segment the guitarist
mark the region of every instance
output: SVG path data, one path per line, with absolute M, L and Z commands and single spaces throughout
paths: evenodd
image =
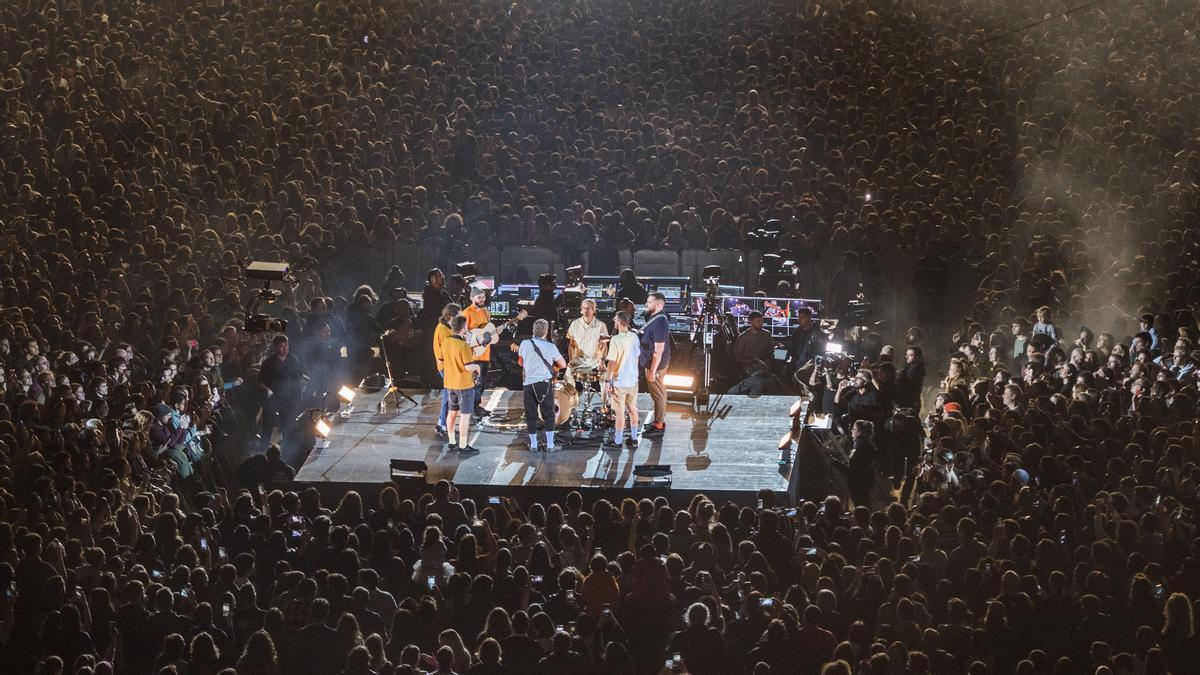
M 473 329 L 482 328 L 491 322 L 490 311 L 486 308 L 487 300 L 487 292 L 481 288 L 472 288 L 470 295 L 471 304 L 463 310 L 463 314 L 467 319 L 467 329 Z M 476 355 L 475 363 L 479 370 L 476 386 L 475 407 L 473 412 L 474 418 L 481 419 L 489 414 L 482 406 L 483 395 L 491 356 L 490 345 Z
M 542 449 L 550 452 L 562 449 L 555 445 L 554 436 L 555 421 L 553 381 L 555 371 L 566 367 L 566 362 L 556 346 L 546 339 L 549 329 L 549 322 L 544 319 L 537 319 L 533 325 L 531 338 L 522 342 L 518 352 L 518 361 L 523 368 L 523 394 L 527 432 L 529 437 L 529 450 L 538 450 L 538 416 L 539 410 L 545 427 L 546 444 Z

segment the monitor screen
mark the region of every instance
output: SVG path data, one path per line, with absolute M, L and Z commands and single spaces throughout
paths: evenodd
M 497 300 L 493 299 L 488 307 L 491 314 L 501 316 L 509 316 L 511 313 L 511 305 L 509 301 L 505 300 Z
M 798 322 L 799 310 L 804 307 L 810 308 L 814 320 L 818 318 L 819 302 L 814 300 L 782 298 L 769 298 L 750 296 L 729 296 L 720 298 L 722 312 L 736 317 L 739 330 L 743 329 L 748 325 L 749 315 L 752 311 L 762 312 L 764 319 L 764 327 L 774 338 L 785 338 L 790 336 Z M 693 305 L 697 305 L 697 298 L 693 298 Z
M 493 297 L 495 299 L 507 300 L 511 302 L 518 300 L 532 300 L 536 298 L 538 286 L 534 284 L 501 284 L 495 290 Z
M 665 296 L 665 310 L 670 313 L 680 313 L 688 309 L 690 297 L 690 280 L 685 277 L 652 277 L 641 280 L 643 284 L 649 292 L 659 292 Z

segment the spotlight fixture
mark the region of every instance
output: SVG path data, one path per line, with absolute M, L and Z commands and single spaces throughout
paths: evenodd
M 322 438 L 326 440 L 332 431 L 331 427 L 323 417 L 317 419 L 315 426 L 315 432 Z
M 663 374 L 663 383 L 664 387 L 668 392 L 689 393 L 693 391 L 696 379 L 693 375 L 673 374 Z
M 344 384 L 338 391 L 338 395 L 341 400 L 347 404 L 352 403 L 356 395 L 355 391 Z

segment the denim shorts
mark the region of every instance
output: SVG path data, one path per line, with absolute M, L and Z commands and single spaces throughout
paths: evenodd
M 451 389 L 448 390 L 449 398 L 449 410 L 454 411 L 470 412 L 474 411 L 475 406 L 476 390 L 473 388 L 459 390 Z

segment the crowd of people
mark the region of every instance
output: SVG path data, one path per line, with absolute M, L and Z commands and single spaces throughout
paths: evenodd
M 941 673 L 1183 673 L 1196 662 L 1193 611 L 1200 598 L 1196 421 L 1200 230 L 1199 5 L 1181 0 L 1023 3 L 813 2 L 374 2 L 15 0 L 0 7 L 0 672 L 13 673 L 576 673 Z M 898 315 L 923 329 L 863 336 L 855 361 L 824 360 L 807 340 L 790 351 L 811 389 L 854 436 L 849 495 L 789 507 L 767 492 L 756 509 L 702 499 L 475 503 L 446 483 L 411 501 L 386 488 L 373 506 L 351 491 L 330 511 L 316 491 L 288 492 L 290 438 L 271 443 L 294 414 L 373 369 L 376 340 L 397 359 L 427 341 L 446 297 L 437 278 L 418 317 L 400 291 L 425 271 L 362 269 L 366 253 L 435 243 L 442 263 L 487 246 L 550 245 L 569 265 L 587 254 L 593 273 L 616 273 L 618 248 L 764 248 L 837 263 L 829 286 L 807 289 L 837 314 L 856 293 L 903 303 Z M 246 331 L 245 309 L 258 289 L 240 273 L 247 260 L 288 261 L 296 275 L 276 303 L 287 336 Z M 242 490 L 233 479 L 246 448 L 264 450 Z

